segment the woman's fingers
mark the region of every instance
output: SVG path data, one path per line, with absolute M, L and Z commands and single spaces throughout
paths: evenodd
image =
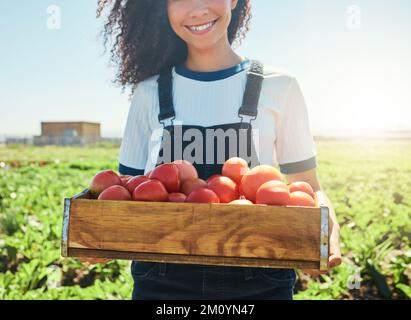
M 341 257 L 339 239 L 339 234 L 334 232 L 339 232 L 334 230 L 333 229 L 330 239 L 330 250 L 328 264 L 329 270 L 341 264 L 342 260 Z M 313 277 L 317 277 L 323 274 L 326 274 L 330 271 L 321 271 L 314 269 L 306 269 L 301 271 Z
M 339 235 L 339 228 L 337 227 L 333 227 L 331 231 L 330 238 L 330 247 L 329 258 L 328 265 L 329 263 L 329 268 L 333 268 L 341 264 L 342 261 L 341 256 L 340 244 Z
M 329 270 L 337 266 L 341 264 L 342 260 L 341 259 L 341 255 L 339 254 L 331 254 L 329 257 L 329 264 L 328 262 L 329 269 L 328 271 L 320 271 L 316 269 L 305 269 L 301 270 L 302 272 L 307 274 L 311 276 L 312 277 L 317 277 L 321 275 L 329 273 Z
M 334 255 L 330 255 L 329 260 L 329 267 L 330 269 L 340 265 L 342 262 L 341 256 L 339 253 L 338 255 L 332 254 Z

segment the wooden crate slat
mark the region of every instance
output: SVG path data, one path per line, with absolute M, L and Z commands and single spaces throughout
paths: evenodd
M 69 256 L 79 257 L 120 259 L 155 262 L 185 264 L 206 265 L 228 266 L 245 267 L 274 268 L 288 268 L 311 269 L 319 269 L 319 262 L 311 261 L 276 260 L 266 259 L 226 257 L 195 256 L 185 255 L 162 254 L 142 253 L 118 251 L 102 250 L 89 249 L 69 248 Z
M 232 258 L 256 258 L 297 261 L 319 261 L 320 235 L 321 224 L 319 208 L 276 207 L 268 206 L 242 206 L 206 204 L 193 204 L 105 201 L 77 199 L 71 201 L 70 215 L 69 248 L 90 249 L 114 251 L 200 256 L 218 256 Z

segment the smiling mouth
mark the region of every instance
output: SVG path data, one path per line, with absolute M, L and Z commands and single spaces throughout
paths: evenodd
M 202 34 L 207 32 L 210 31 L 217 21 L 218 19 L 215 20 L 202 25 L 190 26 L 184 26 L 191 32 L 197 34 Z

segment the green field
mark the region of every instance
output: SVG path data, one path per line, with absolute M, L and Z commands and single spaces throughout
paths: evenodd
M 97 171 L 105 169 L 117 169 L 118 147 L 63 148 L 51 147 L 16 146 L 0 147 L 0 300 L 7 299 L 131 299 L 132 283 L 128 261 L 114 261 L 107 264 L 87 267 L 72 259 L 60 258 L 60 245 L 63 198 L 71 196 L 83 190 Z M 322 187 L 333 203 L 341 228 L 343 263 L 328 275 L 312 280 L 300 272 L 294 299 L 411 299 L 411 276 L 411 140 L 363 141 L 322 140 L 317 142 L 319 175 Z

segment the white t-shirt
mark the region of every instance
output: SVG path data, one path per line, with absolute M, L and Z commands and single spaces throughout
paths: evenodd
M 258 132 L 256 151 L 261 164 L 268 164 L 278 167 L 282 173 L 287 174 L 302 172 L 316 167 L 316 147 L 310 130 L 308 112 L 302 92 L 296 79 L 287 73 L 264 64 L 265 74 L 258 106 L 258 117 L 251 122 L 253 130 Z M 214 72 L 198 72 L 189 70 L 182 65 L 172 68 L 173 84 L 173 102 L 176 115 L 175 124 L 204 126 L 205 127 L 240 122 L 238 111 L 242 103 L 250 61 L 248 59 L 237 66 Z M 157 74 L 139 83 L 134 92 L 120 149 L 119 160 L 119 170 L 121 174 L 139 175 L 149 171 L 155 167 L 163 129 L 163 125 L 158 121 L 159 107 Z

